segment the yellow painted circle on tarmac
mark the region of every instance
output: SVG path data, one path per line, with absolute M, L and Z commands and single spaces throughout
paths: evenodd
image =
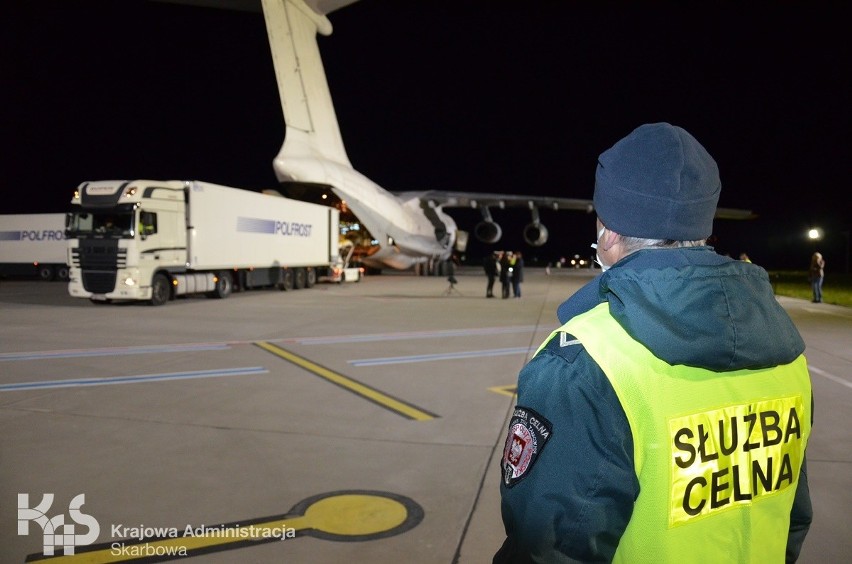
M 403 524 L 408 516 L 408 509 L 400 502 L 388 497 L 366 494 L 338 494 L 313 502 L 306 510 L 304 514 L 311 528 L 328 534 L 346 536 L 374 535 L 389 531 Z

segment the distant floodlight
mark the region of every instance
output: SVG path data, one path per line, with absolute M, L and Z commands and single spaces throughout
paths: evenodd
M 808 238 L 812 240 L 817 240 L 822 238 L 822 232 L 820 229 L 816 228 L 811 228 L 808 232 Z

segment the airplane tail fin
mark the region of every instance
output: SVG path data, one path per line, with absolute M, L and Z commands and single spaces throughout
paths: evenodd
M 352 0 L 326 0 L 322 2 L 307 0 L 262 0 L 262 4 L 286 128 L 284 143 L 275 161 L 275 168 L 280 180 L 293 180 L 312 181 L 293 170 L 288 171 L 287 163 L 290 158 L 296 161 L 305 156 L 333 161 L 351 167 L 342 139 L 316 39 L 317 32 L 330 36 L 333 27 L 325 14 L 352 2 Z M 321 3 L 323 11 L 311 7 Z

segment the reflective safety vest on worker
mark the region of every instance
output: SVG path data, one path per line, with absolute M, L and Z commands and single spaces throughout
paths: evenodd
M 783 562 L 792 507 L 811 426 L 811 388 L 804 355 L 789 364 L 765 369 L 716 372 L 687 366 L 666 364 L 633 338 L 611 316 L 606 302 L 568 321 L 550 337 L 566 333 L 576 337 L 602 369 L 615 390 L 629 422 L 634 440 L 635 471 L 641 488 L 630 521 L 617 549 L 614 562 Z

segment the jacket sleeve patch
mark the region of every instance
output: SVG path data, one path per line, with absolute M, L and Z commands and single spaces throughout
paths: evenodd
M 521 406 L 516 406 L 509 424 L 509 428 L 501 464 L 504 485 L 510 488 L 529 474 L 531 469 L 552 433 L 552 425 L 548 420 L 532 409 Z

